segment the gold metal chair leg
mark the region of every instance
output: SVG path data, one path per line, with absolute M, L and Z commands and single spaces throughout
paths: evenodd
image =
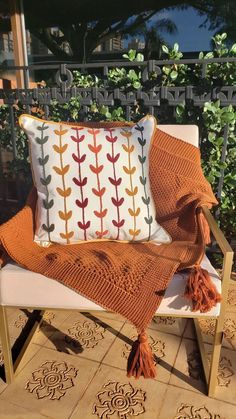
M 217 377 L 219 365 L 220 356 L 223 337 L 223 322 L 222 318 L 218 318 L 217 320 L 216 318 L 215 334 L 213 346 L 213 350 L 212 352 L 210 369 L 208 387 L 208 396 L 213 397 L 214 395 L 217 382 Z
M 6 379 L 6 383 L 8 384 L 12 383 L 12 382 L 14 378 L 14 369 L 12 357 L 12 353 L 10 339 L 8 325 L 6 308 L 5 307 L 0 305 L 0 335 L 3 354 L 4 360 L 4 366 Z

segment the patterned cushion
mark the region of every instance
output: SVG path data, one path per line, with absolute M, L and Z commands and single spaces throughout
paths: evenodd
M 155 117 L 147 116 L 135 125 L 107 129 L 87 128 L 69 124 L 46 121 L 27 115 L 21 115 L 19 122 L 21 127 L 27 134 L 29 140 L 32 174 L 38 194 L 35 240 L 44 245 L 49 242 L 57 242 L 65 244 L 70 244 L 90 240 L 148 241 L 152 240 L 157 243 L 168 243 L 172 240 L 169 235 L 155 220 L 155 207 L 151 192 L 149 180 L 149 152 L 154 131 L 156 127 Z

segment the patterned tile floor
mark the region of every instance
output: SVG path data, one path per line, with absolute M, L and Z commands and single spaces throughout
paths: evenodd
M 0 418 L 19 419 L 41 419 L 45 418 L 56 419 L 127 419 L 131 418 L 158 419 L 236 419 L 236 281 L 231 281 L 228 299 L 227 313 L 225 321 L 225 333 L 218 374 L 215 398 L 207 398 L 200 357 L 198 350 L 192 320 L 154 317 L 149 329 L 149 341 L 156 358 L 158 373 L 156 380 L 128 379 L 125 373 L 127 359 L 130 349 L 130 343 L 135 335 L 135 329 L 120 316 L 109 313 L 81 313 L 73 311 L 47 311 L 40 329 L 36 332 L 23 360 L 13 384 L 7 387 L 0 373 Z M 8 309 L 8 315 L 11 343 L 14 344 L 24 332 L 25 325 L 32 312 L 26 310 L 18 310 Z M 209 319 L 200 321 L 206 348 L 210 358 L 212 344 L 214 321 Z M 0 365 L 3 362 L 0 344 Z

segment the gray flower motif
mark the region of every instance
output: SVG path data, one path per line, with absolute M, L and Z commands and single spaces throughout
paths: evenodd
M 215 320 L 214 318 L 211 318 L 207 319 L 199 319 L 199 324 L 203 333 L 203 334 L 207 335 L 214 336 L 215 330 Z
M 113 415 L 119 419 L 129 419 L 135 416 L 139 416 L 145 412 L 144 402 L 146 398 L 146 393 L 140 389 L 134 388 L 130 383 L 124 384 L 117 382 L 110 382 L 105 383 L 102 390 L 97 394 L 97 402 L 94 406 L 93 414 L 96 414 L 99 419 L 110 419 Z
M 168 316 L 164 317 L 165 316 L 154 316 L 153 318 L 153 322 L 157 324 L 172 325 L 176 322 L 176 319 L 172 317 Z
M 226 318 L 224 322 L 224 338 L 230 342 L 232 345 L 232 340 L 234 340 L 236 335 L 236 323 L 233 319 L 229 318 Z M 215 321 L 214 317 L 209 319 L 200 319 L 199 322 L 203 334 L 207 335 L 214 336 L 215 332 Z
M 229 289 L 228 294 L 228 296 L 227 303 L 232 306 L 236 306 L 236 289 Z
M 165 343 L 160 340 L 156 340 L 151 336 L 149 334 L 148 341 L 148 342 L 151 348 L 153 354 L 155 355 L 154 360 L 155 365 L 158 363 L 161 358 L 165 357 Z M 128 359 L 129 354 L 131 350 L 131 348 L 129 344 L 125 343 L 122 352 L 122 357 Z M 136 340 L 137 336 L 133 336 L 130 338 L 132 341 Z
M 79 341 L 79 344 L 87 348 L 93 348 L 98 345 L 99 341 L 103 339 L 104 339 L 104 334 L 106 330 L 98 324 L 94 322 L 90 321 L 86 321 L 82 322 L 78 322 L 74 323 L 73 327 L 69 329 L 68 330 L 69 334 L 71 337 L 74 344 L 76 344 L 76 341 Z M 71 343 L 71 341 L 66 335 L 65 339 L 67 343 Z
M 232 368 L 232 364 L 230 360 L 225 357 L 221 357 L 219 365 L 218 376 L 217 375 L 218 384 L 219 386 L 223 386 L 228 387 L 231 381 L 231 377 L 234 375 L 234 371 Z
M 224 335 L 226 340 L 230 341 L 234 339 L 236 334 L 236 323 L 233 319 L 229 318 L 227 318 L 224 323 Z
M 77 376 L 78 371 L 72 366 L 64 362 L 50 361 L 45 361 L 40 367 L 40 368 L 32 372 L 33 379 L 27 381 L 25 388 L 27 390 L 31 393 L 35 393 L 38 399 L 47 398 L 54 400 L 58 400 L 66 394 L 66 390 L 74 386 L 73 378 Z
M 17 320 L 15 320 L 14 325 L 18 328 L 19 328 L 23 329 L 27 322 L 27 317 L 23 316 L 24 315 L 19 315 Z
M 210 412 L 205 406 L 197 407 L 196 407 L 192 405 L 184 404 L 182 403 L 180 407 L 178 408 L 176 416 L 172 419 L 224 419 L 220 415 Z

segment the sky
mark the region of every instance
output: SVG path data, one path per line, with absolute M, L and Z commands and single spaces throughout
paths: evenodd
M 159 13 L 151 20 L 150 24 L 154 24 L 157 19 L 168 18 L 172 20 L 176 25 L 178 30 L 177 34 L 173 35 L 169 35 L 163 32 L 162 34 L 165 40 L 172 46 L 176 41 L 179 45 L 182 52 L 192 51 L 206 51 L 211 49 L 210 46 L 211 37 L 214 35 L 214 31 L 210 31 L 206 28 L 198 28 L 204 20 L 204 16 L 199 16 L 194 8 L 189 8 L 186 10 L 164 10 Z

